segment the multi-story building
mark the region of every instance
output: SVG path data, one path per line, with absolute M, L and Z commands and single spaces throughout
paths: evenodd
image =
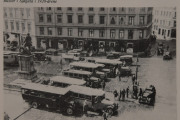
M 112 50 L 119 51 L 123 48 L 126 48 L 128 43 L 133 43 L 134 51 L 142 51 L 146 48 L 145 44 L 147 39 L 151 33 L 152 21 L 152 8 L 128 8 L 120 7 L 122 8 L 117 7 L 107 8 L 102 7 L 96 8 L 91 7 L 87 8 L 79 7 L 76 8 L 72 7 L 40 7 L 35 9 L 35 20 L 37 43 L 37 47 L 42 47 L 46 49 L 49 48 L 53 48 L 57 49 L 61 48 L 65 49 L 74 48 L 92 49 L 98 52 L 100 48 L 105 48 L 106 51 Z
M 157 39 L 165 40 L 169 40 L 176 39 L 176 8 L 174 7 L 155 7 L 153 10 L 153 31 L 154 33 L 157 37 Z
M 32 43 L 35 48 L 37 44 L 36 41 L 35 31 L 34 16 L 34 8 L 22 8 L 4 7 L 4 25 L 3 30 L 4 36 L 4 40 L 5 42 L 8 38 L 10 41 L 17 40 L 17 41 L 20 44 L 22 44 L 27 34 L 28 33 L 29 33 L 32 39 Z

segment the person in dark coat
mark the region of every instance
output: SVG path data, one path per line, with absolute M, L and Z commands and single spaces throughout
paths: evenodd
M 128 99 L 129 89 L 129 85 L 126 90 L 126 95 Z
M 139 97 L 141 97 L 143 93 L 142 92 L 142 88 L 140 88 L 139 95 Z
M 119 97 L 119 102 L 121 100 L 122 94 L 122 90 L 120 88 Z
M 125 89 L 123 89 L 122 94 L 122 98 L 124 102 L 125 99 Z
M 132 80 L 133 86 L 134 84 L 136 79 L 134 74 L 133 73 Z

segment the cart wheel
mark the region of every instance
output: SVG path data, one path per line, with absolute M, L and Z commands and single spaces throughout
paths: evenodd
M 32 105 L 33 108 L 37 109 L 38 107 L 38 103 L 37 102 L 33 102 Z
M 73 109 L 70 107 L 68 107 L 66 111 L 68 115 L 72 115 L 73 113 Z

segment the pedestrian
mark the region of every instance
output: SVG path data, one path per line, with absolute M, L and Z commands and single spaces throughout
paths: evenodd
M 102 88 L 104 91 L 105 87 L 105 84 L 106 86 L 104 79 L 101 83 L 102 84 Z
M 6 112 L 4 112 L 4 120 L 10 120 L 10 118 Z
M 135 82 L 135 78 L 136 79 L 134 74 L 133 73 L 132 80 L 133 86 Z
M 169 49 L 169 45 L 167 45 L 167 52 Z
M 108 119 L 108 114 L 104 109 L 103 114 L 103 116 L 104 120 L 108 120 L 107 117 Z
M 114 93 L 114 100 L 118 95 L 117 90 L 114 90 L 113 95 Z
M 129 85 L 126 90 L 126 95 L 128 99 L 129 89 Z
M 122 94 L 122 99 L 124 102 L 125 98 L 125 89 L 123 89 Z
M 142 95 L 142 88 L 140 88 L 139 95 L 140 98 Z
M 119 102 L 121 100 L 122 94 L 122 90 L 120 88 L 119 97 Z

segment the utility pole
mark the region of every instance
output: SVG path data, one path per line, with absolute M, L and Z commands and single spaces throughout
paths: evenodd
M 139 62 L 138 55 L 137 53 L 136 67 L 136 79 L 137 81 L 138 73 L 138 64 L 137 63 Z

